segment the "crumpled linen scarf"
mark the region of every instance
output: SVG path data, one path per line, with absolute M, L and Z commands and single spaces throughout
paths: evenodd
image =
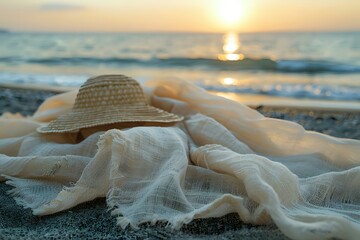
M 83 202 L 99 197 L 106 197 L 108 206 L 121 227 L 131 226 L 135 228 L 143 222 L 167 221 L 173 228 L 178 228 L 196 218 L 218 217 L 235 211 L 244 222 L 256 224 L 275 223 L 284 234 L 293 239 L 356 239 L 360 234 L 360 142 L 356 140 L 341 139 L 306 131 L 299 125 L 291 122 L 266 118 L 259 113 L 241 104 L 212 95 L 188 82 L 179 80 L 165 81 L 158 80 L 146 84 L 148 94 L 152 97 L 153 105 L 186 117 L 185 121 L 173 127 L 137 127 L 125 130 L 113 130 L 95 133 L 79 143 L 72 143 L 71 135 L 42 135 L 35 132 L 36 127 L 71 109 L 76 92 L 56 96 L 46 101 L 31 118 L 6 114 L 0 118 L 0 172 L 10 185 L 14 186 L 11 192 L 19 204 L 32 209 L 34 214 L 45 215 L 65 210 Z

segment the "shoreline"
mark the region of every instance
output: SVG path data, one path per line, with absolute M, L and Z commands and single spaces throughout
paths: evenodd
M 360 101 L 346 101 L 332 100 L 310 99 L 301 99 L 284 97 L 270 96 L 266 95 L 244 94 L 229 93 L 217 92 L 212 92 L 215 94 L 244 104 L 251 107 L 256 108 L 260 106 L 270 107 L 277 108 L 290 108 L 302 110 L 326 111 L 347 112 L 360 112 Z
M 253 108 L 257 108 L 261 106 L 267 107 L 280 108 L 293 108 L 302 110 L 331 111 L 336 111 L 345 112 L 349 111 L 354 112 L 360 112 L 360 101 L 351 101 L 329 100 L 316 99 L 298 98 L 292 98 L 286 97 L 274 96 L 255 94 L 243 94 L 209 91 L 210 93 L 235 101 L 239 102 Z M 79 89 L 76 87 L 72 87 L 56 86 L 48 85 L 26 84 L 22 84 L 0 83 L 0 89 L 5 89 L 41 91 L 48 92 L 61 93 Z
M 281 101 L 281 104 L 260 104 L 246 104 L 260 112 L 265 116 L 268 117 L 287 120 L 296 122 L 303 126 L 306 130 L 315 131 L 338 137 L 347 138 L 360 139 L 360 108 L 359 110 L 351 108 L 335 108 L 330 106 L 326 108 L 324 106 L 316 107 L 315 105 L 299 106 L 298 107 L 288 104 L 287 106 L 288 101 Z M 41 90 L 35 89 L 24 89 L 20 87 L 16 88 L 5 88 L 0 83 L 0 114 L 5 112 L 20 113 L 25 116 L 32 115 L 40 104 L 47 98 L 60 92 L 53 89 L 45 89 Z M 237 96 L 244 99 L 238 102 L 246 103 L 245 99 L 250 97 L 248 96 Z M 262 99 L 267 99 L 267 96 L 262 96 Z M 315 100 L 312 104 L 316 104 Z
M 218 218 L 201 219 L 195 220 L 178 230 L 167 229 L 165 223 L 158 223 L 153 226 L 149 224 L 141 224 L 139 231 L 128 228 L 124 230 L 116 225 L 116 220 L 107 210 L 105 199 L 101 198 L 79 205 L 69 210 L 56 214 L 42 217 L 34 216 L 29 209 L 24 209 L 15 203 L 14 199 L 6 193 L 13 187 L 0 182 L 0 200 L 2 204 L 0 211 L 2 218 L 0 222 L 0 235 L 4 239 L 64 239 L 75 238 L 98 239 L 212 239 L 264 239 L 277 240 L 288 239 L 275 225 L 257 226 L 243 223 L 235 213 Z M 288 120 L 300 123 L 308 130 L 316 131 L 339 137 L 360 139 L 360 112 L 344 111 L 319 111 L 311 109 L 296 109 L 292 107 L 282 107 L 258 106 L 254 109 L 269 117 Z M 7 111 L 20 113 L 24 115 L 30 115 L 34 112 L 44 99 L 57 93 L 57 91 L 26 89 L 0 87 L 0 113 Z
M 52 92 L 61 93 L 69 91 L 79 89 L 75 87 L 52 86 L 50 85 L 27 84 L 20 84 L 4 83 L 0 83 L 0 88 L 3 89 L 3 88 L 8 89 L 30 90 L 39 91 L 47 91 Z

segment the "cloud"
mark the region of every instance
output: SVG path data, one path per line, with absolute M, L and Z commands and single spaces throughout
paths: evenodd
M 64 11 L 81 10 L 85 8 L 84 6 L 80 5 L 71 4 L 61 3 L 54 2 L 52 3 L 47 3 L 43 4 L 40 6 L 40 10 L 45 11 Z

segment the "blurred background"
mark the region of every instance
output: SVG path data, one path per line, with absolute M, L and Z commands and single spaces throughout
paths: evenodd
M 184 0 L 180 1 L 168 0 L 106 0 L 51 1 L 43 0 L 0 0 L 0 83 L 30 84 L 58 86 L 79 86 L 89 77 L 94 75 L 119 73 L 126 74 L 142 81 L 154 78 L 172 76 L 189 80 L 206 89 L 220 93 L 251 94 L 297 98 L 354 101 L 360 101 L 360 0 L 288 0 Z

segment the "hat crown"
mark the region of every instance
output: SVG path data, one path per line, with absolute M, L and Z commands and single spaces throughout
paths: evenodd
M 183 117 L 171 113 L 152 106 L 148 103 L 143 90 L 139 83 L 135 80 L 124 75 L 104 75 L 91 78 L 82 85 L 77 95 L 73 109 L 67 113 L 52 121 L 46 126 L 39 127 L 37 131 L 41 133 L 56 133 L 76 132 L 81 129 L 117 123 L 142 123 L 146 122 L 159 123 L 170 123 L 182 121 Z
M 112 106 L 127 105 L 131 106 L 142 105 L 147 105 L 146 98 L 142 88 L 137 81 L 131 78 L 124 75 L 104 75 L 92 78 L 91 78 L 84 83 L 80 89 L 77 95 L 73 109 L 78 110 L 89 108 L 98 108 Z

